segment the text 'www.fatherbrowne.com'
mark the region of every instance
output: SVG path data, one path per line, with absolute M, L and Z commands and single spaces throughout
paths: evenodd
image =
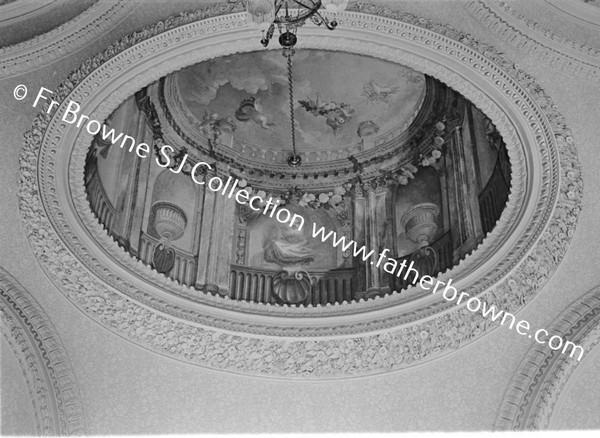
M 539 329 L 533 332 L 528 321 L 524 320 L 516 321 L 515 316 L 465 292 L 459 293 L 457 289 L 451 285 L 451 279 L 446 283 L 427 275 L 420 276 L 412 261 L 407 267 L 407 260 L 400 262 L 386 255 L 391 251 L 386 248 L 376 256 L 374 250 L 367 251 L 366 246 L 359 246 L 355 241 L 340 237 L 333 231 L 327 232 L 324 227 L 317 229 L 317 225 L 313 222 L 312 238 L 318 238 L 323 242 L 331 241 L 333 247 L 340 247 L 344 251 L 352 250 L 355 258 L 361 257 L 363 262 L 369 262 L 379 268 L 382 264 L 383 271 L 398 277 L 402 276 L 406 282 L 412 274 L 412 284 L 418 284 L 424 291 L 430 291 L 434 294 L 441 292 L 444 299 L 457 305 L 465 303 L 468 310 L 475 313 L 481 311 L 484 318 L 489 318 L 494 322 L 498 320 L 501 326 L 507 322 L 510 329 L 515 327 L 517 334 L 534 339 L 537 343 L 547 345 L 553 350 L 566 354 L 570 352 L 570 358 L 576 355 L 579 362 L 583 356 L 584 349 L 559 335 L 548 337 L 550 333 L 544 329 Z M 203 170 L 215 170 L 207 163 L 199 161 L 192 167 L 190 176 L 193 182 L 229 198 L 233 198 L 241 205 L 247 205 L 252 209 L 300 231 L 305 226 L 305 218 L 301 215 L 293 213 L 280 205 L 280 200 L 261 196 L 265 192 L 253 193 L 248 189 L 244 189 L 240 181 L 229 176 L 226 181 L 216 175 L 206 181 L 199 177 Z M 104 141 L 110 140 L 113 145 L 120 141 L 120 148 L 136 154 L 141 158 L 147 158 L 150 154 L 150 145 L 138 142 L 132 137 L 116 132 L 100 122 L 80 113 L 81 107 L 76 101 L 69 101 L 61 120 L 66 123 L 85 129 L 91 135 L 101 135 Z M 59 107 L 60 103 L 50 97 L 53 92 L 41 86 L 33 104 L 34 109 L 41 102 L 47 102 L 45 111 L 49 114 Z M 175 149 L 168 145 L 163 145 L 159 150 L 156 160 L 158 166 L 168 168 L 171 154 Z M 28 93 L 27 87 L 21 84 L 14 88 L 14 96 L 16 100 L 24 100 Z M 180 173 L 188 157 L 187 153 L 178 169 L 168 169 L 175 173 Z
M 554 335 L 548 338 L 550 334 L 546 329 L 538 329 L 533 333 L 529 322 L 525 320 L 516 321 L 515 315 L 488 304 L 477 297 L 472 297 L 467 292 L 460 292 L 451 285 L 453 279 L 449 279 L 447 283 L 435 279 L 427 275 L 420 276 L 418 270 L 414 268 L 414 260 L 407 267 L 407 259 L 400 262 L 385 255 L 391 251 L 385 247 L 379 255 L 373 250 L 368 251 L 364 245 L 360 246 L 353 240 L 347 240 L 344 235 L 340 237 L 333 231 L 327 232 L 324 227 L 319 228 L 313 223 L 312 236 L 326 242 L 330 240 L 333 247 L 339 247 L 344 251 L 352 251 L 354 257 L 360 257 L 365 263 L 369 262 L 379 268 L 383 264 L 384 272 L 401 277 L 406 281 L 412 276 L 412 285 L 418 283 L 423 290 L 430 291 L 434 294 L 440 292 L 445 300 L 459 305 L 464 302 L 468 310 L 475 313 L 481 310 L 483 318 L 489 318 L 494 322 L 498 321 L 503 327 L 506 322 L 511 330 L 514 326 L 518 334 L 532 338 L 538 343 L 548 345 L 553 351 L 561 350 L 562 355 L 570 352 L 569 357 L 573 357 L 577 354 L 577 360 L 581 362 L 584 352 L 582 347 L 571 342 L 558 335 Z

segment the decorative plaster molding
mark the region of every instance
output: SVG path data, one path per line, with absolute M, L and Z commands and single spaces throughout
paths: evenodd
M 546 345 L 534 344 L 521 362 L 514 375 L 512 382 L 506 392 L 494 426 L 495 430 L 542 430 L 547 429 L 555 406 L 566 384 L 580 363 L 575 357 L 572 358 L 557 351 L 552 350 Z M 583 360 L 600 341 L 600 287 L 597 287 L 576 301 L 557 317 L 548 329 L 550 333 L 556 334 L 584 348 L 585 352 Z
M 569 18 L 577 20 L 578 23 L 586 25 L 593 30 L 597 31 L 600 26 L 600 8 L 589 5 L 583 0 L 576 1 L 568 0 L 543 0 L 560 13 L 569 17 Z
M 553 41 L 579 52 L 584 55 L 588 55 L 596 57 L 600 56 L 600 50 L 575 42 L 539 25 L 538 23 L 528 18 L 514 9 L 502 0 L 490 0 L 496 2 L 503 11 L 518 20 L 524 23 L 533 34 Z M 582 0 L 580 4 L 584 4 Z M 577 5 L 579 2 L 575 2 Z
M 526 53 L 534 56 L 547 65 L 558 68 L 569 75 L 583 78 L 595 84 L 600 84 L 600 51 L 571 41 L 544 28 L 520 15 L 504 2 L 497 2 L 493 0 L 472 0 L 467 6 L 467 10 L 488 29 L 492 30 L 506 42 Z
M 138 7 L 139 3 L 127 0 L 99 0 L 75 18 L 48 32 L 21 43 L 2 48 L 0 48 L 0 78 L 14 76 L 30 72 L 70 55 L 112 29 Z
M 40 435 L 81 435 L 85 433 L 85 425 L 78 385 L 70 361 L 59 337 L 47 316 L 29 293 L 12 277 L 0 267 L 0 330 L 10 345 L 22 369 L 31 397 L 37 424 L 37 430 Z
M 43 14 L 48 12 L 49 6 L 55 7 L 60 2 L 64 4 L 65 0 L 48 0 L 42 1 L 20 0 L 16 0 L 0 5 L 0 25 L 13 24 L 17 22 L 29 19 L 33 16 Z
M 82 102 L 82 113 L 102 121 L 127 97 L 162 76 L 204 59 L 262 48 L 245 22 L 245 14 L 220 15 L 234 10 L 221 3 L 195 12 L 174 17 L 128 36 L 86 62 L 57 89 L 55 98 L 65 100 L 51 117 L 42 112 L 26 135 L 21 161 L 20 205 L 26 230 L 36 256 L 57 287 L 88 316 L 124 338 L 173 358 L 212 368 L 275 377 L 342 377 L 378 373 L 410 366 L 457 349 L 497 326 L 479 315 L 427 295 L 425 304 L 416 310 L 403 310 L 403 295 L 396 294 L 357 303 L 299 309 L 287 306 L 273 306 L 215 297 L 175 283 L 130 256 L 102 231 L 88 205 L 83 180 L 83 167 L 91 136 L 60 121 L 68 100 Z M 345 51 L 379 57 L 408 66 L 445 82 L 480 108 L 495 124 L 506 143 L 512 165 L 512 190 L 505 212 L 481 245 L 455 268 L 438 277 L 444 282 L 451 278 L 456 287 L 513 313 L 533 297 L 556 269 L 569 244 L 581 206 L 582 186 L 579 163 L 568 127 L 537 83 L 493 48 L 447 26 L 406 13 L 361 3 L 339 17 L 340 26 L 334 35 L 310 25 L 303 27 L 302 47 Z

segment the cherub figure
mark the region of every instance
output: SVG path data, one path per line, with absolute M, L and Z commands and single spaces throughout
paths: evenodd
M 326 120 L 326 124 L 332 128 L 334 134 L 335 136 L 337 130 L 345 125 L 353 117 L 355 110 L 345 103 L 338 103 L 333 101 L 326 103 L 322 103 L 320 93 L 316 92 L 316 99 L 300 100 L 299 102 L 302 107 L 316 117 L 323 116 Z
M 210 138 L 214 139 L 218 139 L 223 132 L 227 132 L 229 133 L 233 132 L 236 128 L 235 122 L 234 122 L 232 117 L 220 117 L 218 113 L 214 113 L 210 115 L 208 109 L 204 114 L 200 128 L 203 134 Z
M 268 121 L 268 118 L 262 113 L 263 109 L 259 98 L 250 97 L 241 101 L 240 107 L 236 110 L 235 117 L 239 120 L 245 122 L 251 120 L 260 125 L 263 129 L 272 130 L 272 128 L 275 124 Z

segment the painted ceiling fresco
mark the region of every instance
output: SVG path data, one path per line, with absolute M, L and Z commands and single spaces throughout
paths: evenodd
M 338 148 L 357 144 L 361 140 L 360 136 L 374 133 L 378 135 L 403 125 L 412 116 L 424 93 L 425 79 L 423 75 L 403 66 L 373 58 L 340 52 L 313 50 L 297 50 L 294 56 L 294 109 L 297 121 L 297 141 L 299 150 Z M 175 74 L 175 81 L 179 96 L 187 110 L 199 121 L 207 123 L 211 120 L 225 121 L 234 127 L 233 135 L 237 141 L 273 148 L 289 148 L 290 128 L 286 59 L 279 50 L 273 50 L 233 55 L 204 62 L 191 66 Z

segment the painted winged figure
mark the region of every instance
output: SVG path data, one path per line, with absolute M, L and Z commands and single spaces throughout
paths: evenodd
M 326 124 L 332 128 L 334 134 L 335 136 L 337 130 L 345 125 L 354 116 L 355 110 L 345 103 L 338 103 L 333 101 L 326 103 L 322 103 L 320 93 L 316 92 L 316 99 L 301 100 L 297 102 L 308 112 L 317 117 L 321 116 L 325 118 Z
M 236 119 L 240 121 L 246 122 L 251 120 L 260 125 L 264 129 L 270 130 L 275 124 L 268 121 L 268 117 L 262 113 L 263 109 L 259 98 L 250 97 L 241 102 L 239 107 L 236 111 L 235 114 Z

